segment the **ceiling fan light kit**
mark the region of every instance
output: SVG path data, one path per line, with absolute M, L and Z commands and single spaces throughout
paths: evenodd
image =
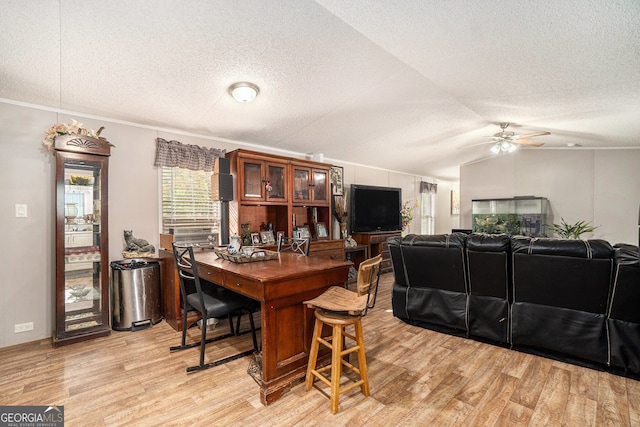
M 504 140 L 503 141 L 499 141 L 495 143 L 491 149 L 491 153 L 497 154 L 501 152 L 508 152 L 510 153 L 518 149 L 517 145 L 511 142 Z
M 491 137 L 494 144 L 491 149 L 492 153 L 497 154 L 504 152 L 512 152 L 518 149 L 519 145 L 525 145 L 538 147 L 544 145 L 543 143 L 527 139 L 531 137 L 548 135 L 551 133 L 546 131 L 517 135 L 513 132 L 505 130 L 509 125 L 509 123 L 501 123 L 500 126 L 502 130 Z

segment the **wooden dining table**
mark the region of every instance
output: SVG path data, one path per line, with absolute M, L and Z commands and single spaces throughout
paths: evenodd
M 259 385 L 261 402 L 266 405 L 278 399 L 295 384 L 305 377 L 314 323 L 313 310 L 306 307 L 302 302 L 314 298 L 333 285 L 343 286 L 347 280 L 352 262 L 319 257 L 308 257 L 290 253 L 279 253 L 275 259 L 253 262 L 237 263 L 219 258 L 213 251 L 195 252 L 195 260 L 202 278 L 258 301 L 261 305 L 261 377 L 255 378 Z

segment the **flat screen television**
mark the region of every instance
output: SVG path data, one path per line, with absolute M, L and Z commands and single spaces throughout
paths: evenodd
M 402 229 L 401 211 L 402 205 L 402 196 L 400 188 L 370 186 L 355 184 L 351 184 L 350 189 L 350 227 L 352 232 L 393 231 Z

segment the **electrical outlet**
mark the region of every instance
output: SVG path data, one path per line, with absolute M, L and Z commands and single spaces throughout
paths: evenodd
M 20 333 L 24 332 L 33 331 L 34 330 L 34 326 L 33 322 L 27 322 L 29 323 L 15 324 L 14 327 L 14 333 Z

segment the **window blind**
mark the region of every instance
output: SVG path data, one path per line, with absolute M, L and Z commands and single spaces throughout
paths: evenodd
M 421 234 L 434 234 L 435 226 L 435 193 L 427 193 L 423 192 L 421 195 Z
M 212 172 L 198 171 L 177 167 L 162 167 L 162 221 L 163 233 L 169 233 L 170 229 L 192 227 L 211 228 L 211 232 L 219 232 L 220 226 L 220 202 L 211 201 L 211 178 Z

